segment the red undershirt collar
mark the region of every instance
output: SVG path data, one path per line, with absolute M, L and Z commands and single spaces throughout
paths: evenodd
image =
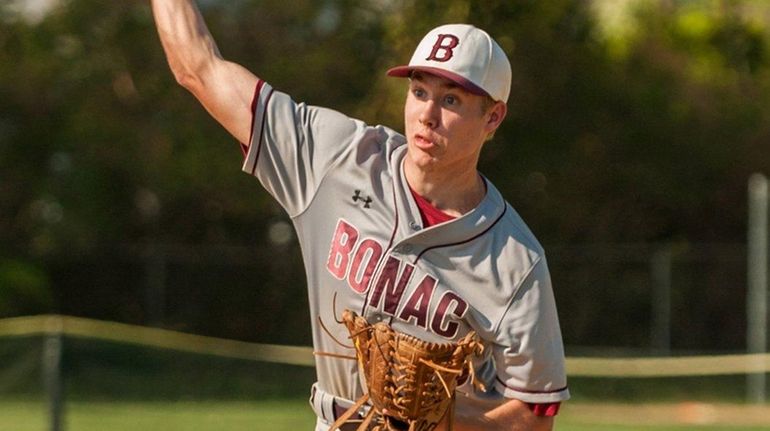
M 410 186 L 409 188 L 411 193 L 414 198 L 419 210 L 424 227 L 426 228 L 448 221 L 455 219 L 456 217 L 448 214 L 435 207 L 423 197 L 414 191 Z

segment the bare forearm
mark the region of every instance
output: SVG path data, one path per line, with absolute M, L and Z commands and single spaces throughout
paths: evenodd
M 168 60 L 169 65 L 178 82 L 186 87 L 192 87 L 213 61 L 222 59 L 218 49 L 205 23 L 197 6 L 193 0 L 151 0 L 152 9 L 160 39 Z
M 515 400 L 510 400 L 502 404 L 493 404 L 477 401 L 458 396 L 453 429 L 457 431 L 476 431 L 480 430 L 489 431 L 495 430 L 506 431 L 551 431 L 553 427 L 553 417 L 536 416 L 525 403 Z

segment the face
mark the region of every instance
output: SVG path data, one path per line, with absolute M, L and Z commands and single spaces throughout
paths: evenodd
M 410 80 L 408 93 L 405 105 L 405 132 L 408 144 L 408 162 L 425 172 L 440 169 L 446 173 L 469 171 L 475 172 L 481 148 L 488 135 L 498 127 L 505 114 L 505 104 L 496 102 L 486 113 L 483 107 L 484 97 L 470 93 L 452 82 L 431 74 L 416 72 Z

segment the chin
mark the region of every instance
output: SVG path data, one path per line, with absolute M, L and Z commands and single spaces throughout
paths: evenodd
M 419 157 L 417 158 L 412 158 L 413 165 L 420 170 L 426 172 L 432 171 L 436 169 L 438 165 L 438 161 L 436 159 L 429 157 Z

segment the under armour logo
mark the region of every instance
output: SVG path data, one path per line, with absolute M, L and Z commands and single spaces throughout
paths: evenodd
M 352 197 L 352 198 L 354 202 L 363 201 L 364 203 L 364 208 L 370 208 L 370 205 L 372 201 L 371 197 L 367 196 L 365 197 L 361 196 L 361 190 L 355 190 L 355 194 Z
M 459 37 L 449 34 L 439 34 L 436 42 L 434 45 L 430 54 L 426 59 L 427 60 L 432 61 L 445 62 L 450 60 L 454 54 L 453 49 L 459 45 Z M 440 57 L 439 55 L 440 50 L 442 55 Z

